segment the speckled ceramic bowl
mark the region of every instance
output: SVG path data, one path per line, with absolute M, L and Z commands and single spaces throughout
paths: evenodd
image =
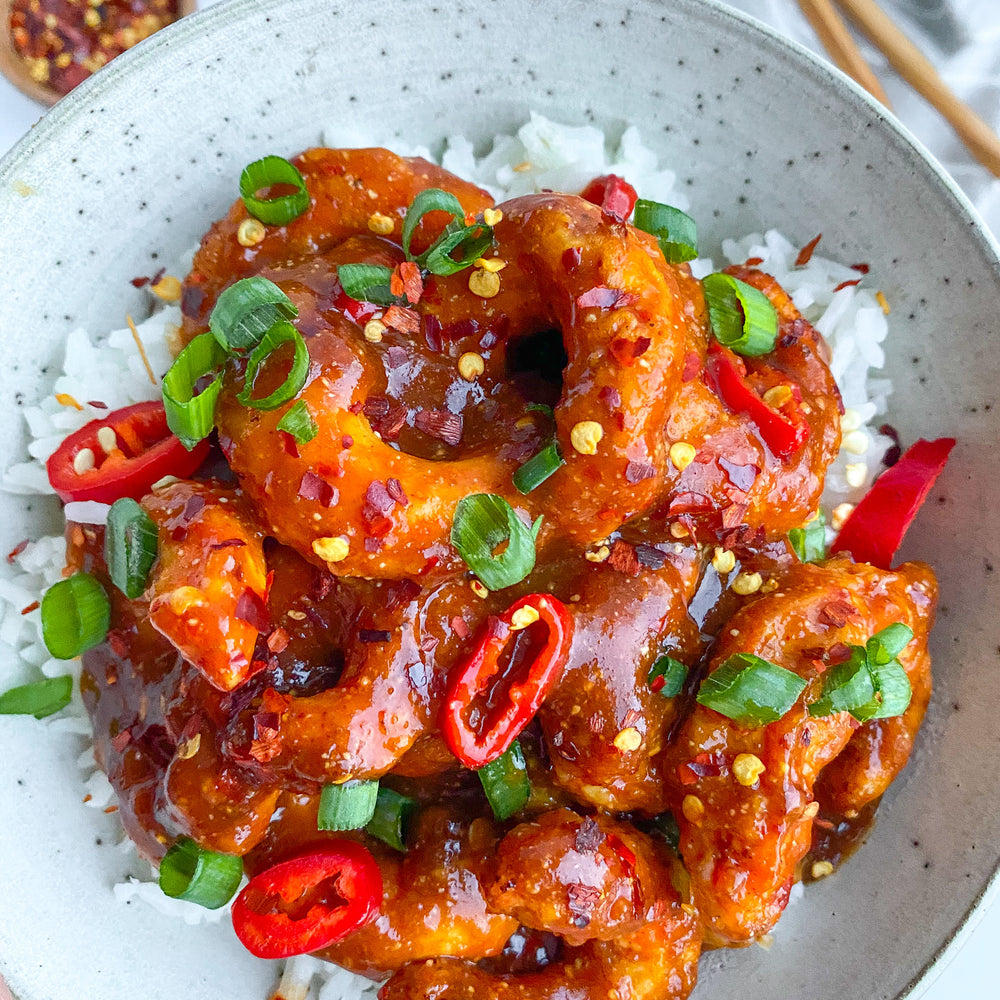
M 811 887 L 783 918 L 769 952 L 756 948 L 706 957 L 698 996 L 715 1000 L 890 998 L 913 996 L 989 889 L 999 861 L 1000 771 L 996 766 L 1000 630 L 1000 536 L 992 462 L 1000 432 L 995 328 L 1000 289 L 996 249 L 953 186 L 870 101 L 800 51 L 726 9 L 693 0 L 623 0 L 342 2 L 338 0 L 236 0 L 182 22 L 128 53 L 62 103 L 0 164 L 2 368 L 0 372 L 0 464 L 14 461 L 24 447 L 17 403 L 38 391 L 40 375 L 73 324 L 105 329 L 141 303 L 129 280 L 192 242 L 231 200 L 240 167 L 262 153 L 295 151 L 318 140 L 324 123 L 433 144 L 453 130 L 481 139 L 520 124 L 531 107 L 560 120 L 598 123 L 614 132 L 630 121 L 678 172 L 708 241 L 773 225 L 802 243 L 821 231 L 826 254 L 870 264 L 893 307 L 890 367 L 896 384 L 891 417 L 906 439 L 951 434 L 960 442 L 903 553 L 933 562 L 941 577 L 942 603 L 934 642 L 937 689 L 915 759 L 886 797 L 871 841 L 837 875 Z M 116 904 L 109 887 L 124 874 L 120 853 L 97 846 L 91 815 L 81 805 L 75 740 L 19 718 L 0 725 L 0 968 L 19 1000 L 264 998 L 274 972 L 243 953 L 225 924 L 213 931 L 174 924 L 145 906 Z M 0 552 L 35 531 L 41 511 L 4 497 Z M 15 669 L 0 663 L 0 681 Z

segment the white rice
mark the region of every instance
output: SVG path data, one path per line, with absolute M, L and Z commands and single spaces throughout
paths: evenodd
M 845 446 L 829 472 L 824 503 L 827 513 L 839 504 L 858 499 L 870 485 L 889 441 L 871 428 L 885 410 L 891 383 L 875 373 L 884 364 L 882 345 L 889 328 L 875 294 L 874 276 L 865 276 L 861 284 L 833 292 L 836 285 L 862 277 L 858 271 L 815 254 L 803 268 L 794 266 L 799 249 L 774 230 L 722 244 L 729 264 L 761 257 L 761 268 L 777 277 L 805 317 L 823 334 L 832 349 L 832 367 L 846 405 Z M 661 167 L 634 127 L 627 128 L 614 149 L 597 128 L 563 126 L 534 113 L 515 136 L 497 136 L 489 153 L 477 158 L 470 142 L 462 137 L 449 137 L 439 161 L 448 169 L 488 189 L 499 200 L 543 189 L 579 191 L 593 177 L 608 173 L 623 175 L 644 197 L 688 208 L 687 197 L 674 187 L 675 173 Z M 105 412 L 159 396 L 159 386 L 151 383 L 128 327 L 101 337 L 77 328 L 68 336 L 63 366 L 50 394 L 24 410 L 30 439 L 28 460 L 3 471 L 0 488 L 12 494 L 51 494 L 43 463 L 68 434 Z M 61 577 L 65 552 L 63 537 L 42 537 L 32 542 L 10 561 L 0 560 L 0 661 L 15 665 L 3 674 L 2 689 L 38 676 L 79 675 L 80 662 L 52 659 L 42 642 L 39 610 L 21 614 Z M 286 1000 L 362 1000 L 378 988 L 369 981 L 306 955 L 286 962 L 278 993 Z M 189 923 L 219 923 L 229 910 L 210 911 L 162 895 L 153 871 L 148 882 L 133 878 L 112 888 L 121 902 L 138 900 Z M 176 306 L 158 307 L 137 329 L 154 372 L 161 377 L 171 363 L 170 335 L 181 319 Z M 88 804 L 101 811 L 114 801 L 113 790 L 88 749 L 80 758 Z M 89 735 L 89 725 L 76 684 L 71 707 L 46 724 Z M 106 504 L 69 504 L 67 514 L 79 521 L 101 524 L 106 516 Z M 330 127 L 323 135 L 328 146 L 370 145 L 380 137 L 349 135 Z M 432 157 L 426 148 L 401 148 L 399 141 L 380 140 L 402 154 Z M 692 265 L 699 276 L 714 270 L 712 261 L 700 260 Z M 55 399 L 63 393 L 80 403 L 80 409 Z M 190 266 L 190 255 L 176 266 L 181 277 Z M 123 834 L 122 849 L 135 852 Z M 88 401 L 102 401 L 108 409 L 94 407 Z

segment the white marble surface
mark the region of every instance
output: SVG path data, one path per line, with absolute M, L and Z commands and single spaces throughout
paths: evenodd
M 1000 126 L 1000 4 L 995 0 L 885 0 L 885 5 L 937 66 L 948 83 L 996 128 Z M 863 42 L 861 46 L 881 79 L 897 115 L 950 171 L 995 232 L 1000 232 L 1000 183 L 970 157 L 944 122 L 889 69 L 880 54 Z M 1000 974 L 1000 899 L 984 913 L 963 946 L 927 990 L 918 994 L 925 1000 L 983 1000 L 997 996 L 997 979 Z M 733 5 L 757 17 L 810 48 L 819 50 L 817 39 L 792 0 L 731 0 Z M 0 153 L 7 151 L 34 123 L 44 110 L 15 90 L 6 80 L 0 79 Z M 930 9 L 938 18 L 915 19 L 913 9 Z M 961 43 L 951 51 L 935 41 L 936 36 Z M 210 6 L 218 0 L 200 0 L 201 7 Z

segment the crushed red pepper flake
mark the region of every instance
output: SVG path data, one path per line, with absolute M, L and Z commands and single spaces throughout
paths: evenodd
M 386 352 L 386 359 L 389 370 L 393 370 L 401 367 L 407 363 L 409 359 L 409 355 L 405 348 L 399 345 L 391 345 Z
M 235 618 L 249 625 L 260 633 L 266 633 L 270 627 L 269 616 L 264 599 L 250 588 L 245 588 L 238 599 L 234 613 Z
M 318 503 L 326 509 L 336 505 L 339 500 L 339 490 L 311 470 L 307 470 L 302 476 L 297 493 L 300 498 Z
M 859 617 L 857 609 L 846 600 L 831 600 L 822 607 L 818 614 L 818 620 L 822 624 L 838 628 L 843 627 L 849 619 Z
M 131 741 L 132 737 L 131 726 L 119 731 L 111 740 L 111 744 L 116 753 L 121 754 Z
M 32 602 L 21 610 L 20 614 L 23 616 L 28 614 L 36 610 L 40 607 L 40 602 L 36 600 Z
M 795 262 L 795 266 L 805 266 L 811 259 L 816 248 L 822 237 L 822 233 L 820 233 L 802 247 L 797 256 Z
M 700 355 L 697 351 L 689 351 L 685 353 L 684 365 L 681 376 L 682 382 L 686 383 L 691 381 L 698 376 L 702 367 L 702 359 Z
M 745 266 L 752 267 L 756 267 L 763 263 L 763 258 L 759 256 L 756 256 L 747 258 L 745 262 Z
M 422 652 L 427 653 L 432 653 L 439 643 L 438 639 L 431 636 L 427 636 L 421 640 L 419 647 Z
M 29 543 L 29 539 L 24 539 L 16 545 L 7 555 L 7 559 L 8 563 L 14 563 L 16 557 L 22 553 L 27 547 Z
M 394 304 L 387 309 L 382 320 L 385 325 L 402 333 L 415 334 L 420 331 L 420 315 L 412 309 Z
M 592 308 L 607 309 L 625 308 L 638 300 L 638 296 L 634 294 L 621 289 L 617 289 L 599 285 L 590 289 L 576 297 L 575 301 L 577 308 L 582 309 Z
M 284 651 L 287 647 L 290 641 L 289 633 L 283 627 L 278 627 L 273 630 L 268 637 L 266 643 L 269 651 L 276 654 Z
M 605 835 L 600 826 L 593 817 L 588 816 L 584 818 L 575 835 L 574 844 L 577 851 L 591 853 L 596 851 L 605 841 Z
M 836 286 L 832 291 L 836 292 L 849 287 L 853 287 L 859 285 L 862 279 L 858 278 L 858 279 L 845 280 Z
M 471 628 L 461 616 L 454 616 L 451 620 L 450 624 L 452 629 L 459 638 L 463 640 L 467 638 L 471 635 Z
M 614 569 L 627 575 L 634 577 L 638 576 L 640 572 L 640 563 L 633 545 L 617 538 L 612 544 L 607 562 Z
M 563 268 L 570 274 L 574 273 L 579 266 L 582 260 L 582 249 L 578 247 L 572 247 L 565 250 L 562 255 L 561 260 Z
M 651 338 L 643 336 L 633 340 L 626 338 L 617 338 L 610 343 L 609 351 L 618 363 L 625 367 L 629 367 L 646 352 L 651 344 Z
M 385 485 L 388 496 L 405 508 L 409 505 L 409 500 L 405 492 L 399 479 L 395 478 L 388 478 Z
M 409 302 L 414 305 L 418 303 L 424 291 L 424 285 L 420 270 L 417 264 L 412 261 L 403 261 L 398 266 L 398 272 L 401 279 L 402 290 Z
M 607 405 L 610 411 L 614 411 L 620 408 L 622 404 L 622 400 L 619 390 L 611 386 L 604 386 L 600 391 L 598 395 L 599 400 Z
M 866 263 L 856 263 L 851 265 L 850 264 L 851 269 L 855 270 L 862 274 L 868 274 L 870 270 L 870 265 Z
M 626 464 L 625 474 L 625 478 L 628 483 L 633 484 L 656 477 L 656 469 L 654 465 L 648 462 L 640 462 L 631 460 Z
M 463 430 L 463 416 L 443 410 L 418 410 L 414 416 L 414 425 L 417 429 L 450 445 L 456 446 L 461 442 Z

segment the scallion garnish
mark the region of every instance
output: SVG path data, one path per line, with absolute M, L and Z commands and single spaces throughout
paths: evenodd
M 101 642 L 106 636 L 110 621 L 110 602 L 102 586 L 94 577 L 81 571 L 56 583 L 44 593 L 41 603 L 41 617 L 43 640 L 51 655 L 60 659 L 71 659 Z
M 299 400 L 292 405 L 276 424 L 277 429 L 292 435 L 297 444 L 301 445 L 313 440 L 318 432 L 318 427 L 305 400 Z
M 487 798 L 496 818 L 502 822 L 524 807 L 530 797 L 531 789 L 524 753 L 519 743 L 516 739 L 504 753 L 477 771 Z
M 679 824 L 671 811 L 655 815 L 650 822 L 651 829 L 659 834 L 670 847 L 675 851 L 679 850 L 680 838 Z
M 243 405 L 260 410 L 272 410 L 289 401 L 302 389 L 308 373 L 309 361 L 308 350 L 300 333 L 290 322 L 279 321 L 266 332 L 250 355 L 246 369 L 244 387 L 237 395 L 237 401 Z M 292 362 L 284 382 L 264 398 L 253 397 L 253 387 L 261 366 L 280 346 L 287 343 L 293 344 L 294 353 Z
M 111 507 L 108 514 L 104 543 L 104 555 L 109 574 L 114 585 L 130 599 L 136 599 L 144 592 L 149 572 L 156 560 L 158 535 L 156 525 L 138 502 L 130 498 L 119 498 Z
M 746 728 L 755 728 L 780 719 L 793 705 L 806 686 L 806 681 L 792 671 L 749 653 L 737 653 L 729 657 L 703 681 L 696 699 L 699 703 L 720 713 Z
M 366 826 L 372 819 L 375 813 L 379 788 L 379 781 L 349 780 L 340 784 L 325 785 L 321 793 L 317 821 L 317 829 L 328 831 L 342 831 L 358 829 Z
M 242 171 L 239 182 L 241 196 L 248 213 L 266 224 L 284 225 L 303 214 L 309 206 L 310 200 L 303 176 L 292 163 L 282 157 L 270 155 L 249 164 Z M 258 192 L 279 185 L 289 185 L 297 189 L 292 193 L 266 198 L 257 197 Z
M 778 324 L 776 311 L 767 296 L 756 288 L 728 274 L 716 273 L 704 277 L 703 286 L 712 332 L 719 342 L 736 353 L 747 356 L 760 356 L 773 350 L 777 339 Z
M 225 905 L 236 893 L 243 875 L 243 863 L 242 858 L 203 849 L 189 837 L 181 837 L 167 852 L 159 866 L 159 886 L 165 895 L 195 903 L 207 909 L 217 909 Z
M 490 246 L 493 240 L 493 229 L 484 223 L 465 224 L 465 211 L 455 195 L 437 188 L 428 188 L 419 193 L 408 208 L 402 228 L 402 247 L 408 259 L 414 260 L 423 268 L 436 275 L 449 275 L 472 265 Z M 428 249 L 418 256 L 413 256 L 410 249 L 412 237 L 422 217 L 432 211 L 442 211 L 452 215 L 452 220 Z
M 353 299 L 387 306 L 397 302 L 397 297 L 392 294 L 390 287 L 392 272 L 388 267 L 361 263 L 340 264 L 337 269 L 338 278 L 345 293 Z
M 688 668 L 681 662 L 667 655 L 663 655 L 656 660 L 650 669 L 647 680 L 651 689 L 665 697 L 674 697 L 679 694 L 682 689 L 688 673 Z
M 204 333 L 194 338 L 181 352 L 163 378 L 162 395 L 168 426 L 188 450 L 210 434 L 214 426 L 215 405 L 222 388 L 221 375 L 214 378 L 209 385 L 196 395 L 195 388 L 199 379 L 218 370 L 226 359 L 226 352 L 211 333 Z
M 379 787 L 373 815 L 365 827 L 366 832 L 397 850 L 405 852 L 407 848 L 406 843 L 408 824 L 418 805 L 415 800 L 386 787 Z
M 822 696 L 808 708 L 814 718 L 846 711 L 860 722 L 901 715 L 908 708 L 912 695 L 912 689 L 907 674 L 897 658 L 914 635 L 904 623 L 894 623 L 871 637 L 864 647 L 852 646 L 849 658 L 824 673 Z
M 637 199 L 634 210 L 633 225 L 655 237 L 666 261 L 670 263 L 679 263 L 694 259 L 697 255 L 697 228 L 693 219 L 681 210 L 668 205 L 643 199 Z
M 823 515 L 820 511 L 815 518 L 807 523 L 803 527 L 790 529 L 788 533 L 788 540 L 800 562 L 805 563 L 820 562 L 826 558 L 826 535 Z
M 473 494 L 462 499 L 456 507 L 451 533 L 451 542 L 470 568 L 489 590 L 498 590 L 520 582 L 533 570 L 535 562 L 535 543 L 542 520 L 540 516 L 529 529 L 505 499 L 495 494 Z M 496 555 L 497 548 L 506 543 L 506 548 Z
M 64 708 L 71 700 L 73 680 L 70 675 L 44 679 L 12 688 L 0 695 L 0 715 L 32 715 L 37 719 L 42 719 Z
M 267 331 L 280 320 L 290 320 L 298 314 L 298 309 L 277 285 L 262 276 L 252 276 L 238 281 L 228 287 L 220 294 L 209 318 L 209 326 L 212 333 L 226 353 L 248 350 L 256 346 Z
M 513 475 L 513 484 L 520 493 L 526 495 L 539 486 L 559 469 L 566 462 L 562 456 L 557 442 L 553 441 L 518 468 Z

